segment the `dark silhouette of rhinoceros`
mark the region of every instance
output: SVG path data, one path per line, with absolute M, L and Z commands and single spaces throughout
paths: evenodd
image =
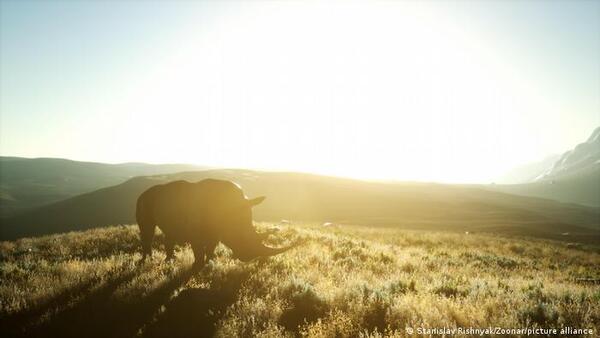
M 190 243 L 195 257 L 195 266 L 202 265 L 213 257 L 215 247 L 220 242 L 232 249 L 234 256 L 243 261 L 248 261 L 258 257 L 275 255 L 290 249 L 295 245 L 284 248 L 271 248 L 263 245 L 264 234 L 257 233 L 253 225 L 252 214 L 252 207 L 262 202 L 266 198 L 262 196 L 249 200 L 238 185 L 230 181 L 211 179 L 206 179 L 195 183 L 176 181 L 151 187 L 140 195 L 137 202 L 136 216 L 141 236 L 143 260 L 150 254 L 156 225 L 164 232 L 167 260 L 172 258 L 175 244 Z

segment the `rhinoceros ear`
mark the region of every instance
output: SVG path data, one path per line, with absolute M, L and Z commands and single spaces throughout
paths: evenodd
M 255 206 L 261 203 L 265 200 L 266 197 L 265 196 L 262 196 L 258 197 L 248 200 L 248 205 L 251 207 Z

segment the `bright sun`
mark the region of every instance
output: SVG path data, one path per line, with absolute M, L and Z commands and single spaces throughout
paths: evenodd
M 528 136 L 526 111 L 548 109 L 534 90 L 509 67 L 509 56 L 496 54 L 482 37 L 469 33 L 427 5 L 417 2 L 385 2 L 373 7 L 363 3 L 337 3 L 321 4 L 262 2 L 258 5 L 220 9 L 225 13 L 217 20 L 198 20 L 188 24 L 178 41 L 173 41 L 167 59 L 140 74 L 129 85 L 130 91 L 103 111 L 123 121 L 122 144 L 135 144 L 135 157 L 155 162 L 192 162 L 222 166 L 298 170 L 367 178 L 396 178 L 453 182 L 486 181 L 510 167 L 537 156 L 535 142 L 523 142 Z

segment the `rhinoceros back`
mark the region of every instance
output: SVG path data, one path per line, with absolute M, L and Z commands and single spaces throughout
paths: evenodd
M 207 179 L 196 183 L 192 183 L 185 181 L 176 181 L 161 185 L 154 186 L 145 191 L 138 199 L 136 214 L 137 221 L 142 235 L 142 240 L 154 234 L 154 227 L 158 226 L 164 233 L 179 242 L 188 241 L 195 236 L 197 229 L 201 228 L 204 236 L 208 236 L 217 231 L 218 222 L 223 214 L 241 204 L 245 199 L 243 192 L 235 183 L 227 181 Z

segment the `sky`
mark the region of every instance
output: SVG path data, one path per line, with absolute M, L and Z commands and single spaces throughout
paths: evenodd
M 55 157 L 104 162 L 193 163 L 214 166 L 302 171 L 361 178 L 470 183 L 489 183 L 513 167 L 565 151 L 585 140 L 600 123 L 600 1 L 253 1 L 21 1 L 0 0 L 0 154 L 4 156 Z

